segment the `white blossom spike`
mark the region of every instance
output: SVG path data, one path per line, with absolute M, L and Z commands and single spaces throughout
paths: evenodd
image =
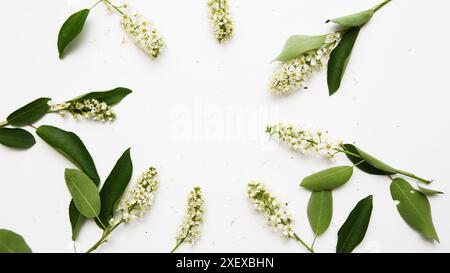
M 264 184 L 258 181 L 253 181 L 248 184 L 247 195 L 253 207 L 264 214 L 266 218 L 267 224 L 271 227 L 273 231 L 281 231 L 282 235 L 286 238 L 294 238 L 294 231 L 291 224 L 292 220 L 291 216 L 287 212 L 286 204 L 278 201 L 266 187 Z
M 330 53 L 337 45 L 340 41 L 341 37 L 340 33 L 332 33 L 327 36 L 325 43 L 318 49 L 310 51 L 294 59 L 282 63 L 280 67 L 276 71 L 270 83 L 271 92 L 277 95 L 286 95 L 303 86 L 305 82 L 314 71 L 319 69 L 328 61 Z

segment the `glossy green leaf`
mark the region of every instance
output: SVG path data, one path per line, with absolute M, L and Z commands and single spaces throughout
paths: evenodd
M 299 185 L 313 191 L 320 191 L 331 190 L 336 188 L 346 183 L 351 177 L 353 173 L 353 166 L 339 166 L 337 167 L 333 167 L 313 174 L 304 178 Z
M 107 104 L 111 106 L 117 104 L 124 98 L 129 94 L 133 92 L 129 89 L 123 87 L 119 87 L 108 91 L 101 91 L 91 92 L 80 96 L 74 99 L 70 100 L 71 101 L 83 100 L 88 99 L 96 99 L 101 102 L 105 102 Z
M 398 170 L 384 163 L 367 153 L 362 150 L 351 144 L 344 144 L 344 149 L 349 152 L 359 156 L 349 155 L 351 154 L 346 154 L 349 159 L 360 169 L 365 172 L 370 174 L 379 175 L 394 174 L 398 173 Z M 365 160 L 362 162 L 360 161 Z
M 10 114 L 7 118 L 7 120 L 10 125 L 19 127 L 29 125 L 34 123 L 39 120 L 45 115 L 46 115 L 50 107 L 47 103 L 52 99 L 48 98 L 39 98 L 22 107 Z
M 100 196 L 97 187 L 91 179 L 85 174 L 81 171 L 74 169 L 65 169 L 65 178 L 66 184 L 76 206 L 79 212 L 84 216 L 88 218 L 93 218 L 98 216 L 100 212 L 101 206 Z
M 412 187 L 407 181 L 401 178 L 397 178 L 392 181 L 390 188 L 392 199 L 398 201 L 397 209 L 401 216 L 407 224 L 427 238 L 440 242 L 434 226 L 431 213 L 431 208 L 428 200 L 426 196 Z
M 108 225 L 109 219 L 113 217 L 116 210 L 117 206 L 120 201 L 122 196 L 126 189 L 131 178 L 133 169 L 132 162 L 130 155 L 130 149 L 127 149 L 122 155 L 117 162 L 106 180 L 100 192 L 101 204 L 101 211 L 97 223 L 101 229 Z M 99 219 L 101 222 L 100 224 Z
M 331 21 L 342 26 L 349 27 L 359 27 L 367 23 L 372 17 L 374 13 L 375 12 L 372 9 L 368 10 L 349 15 L 333 19 L 328 20 L 327 22 Z
M 326 39 L 326 35 L 315 36 L 303 35 L 293 35 L 287 40 L 281 53 L 276 57 L 274 61 L 287 61 L 297 57 L 311 50 L 316 49 L 320 47 L 325 43 Z
M 74 163 L 79 169 L 89 176 L 90 179 L 97 185 L 101 182 L 97 172 L 94 162 L 92 158 L 81 139 L 74 133 L 65 131 L 55 127 L 45 125 L 39 127 L 36 132 L 42 139 L 57 151 L 64 156 L 70 161 Z M 77 210 L 75 205 L 72 201 L 69 207 L 69 213 L 72 230 L 72 240 L 76 240 L 80 228 L 84 221 L 84 218 Z
M 428 196 L 438 195 L 440 194 L 444 194 L 444 192 L 432 189 L 425 188 L 420 186 L 418 186 L 419 190 L 419 191 Z
M 307 212 L 309 222 L 312 229 L 314 233 L 318 236 L 322 234 L 326 231 L 330 224 L 332 218 L 333 210 L 333 200 L 331 191 L 321 191 L 319 192 L 312 192 L 308 203 Z
M 0 229 L 0 253 L 32 253 L 32 251 L 23 238 L 23 237 L 16 233 L 12 231 L 4 229 Z
M 17 128 L 0 128 L 0 143 L 4 145 L 12 148 L 25 149 L 31 148 L 35 143 L 35 140 L 32 134 L 27 131 L 23 129 Z
M 358 202 L 354 209 L 351 212 L 345 222 L 339 230 L 338 233 L 338 240 L 336 250 L 337 253 L 350 253 L 361 243 L 365 236 L 369 224 L 373 206 L 372 194 Z
M 81 32 L 82 31 L 90 11 L 89 9 L 83 9 L 71 15 L 64 23 L 61 28 L 59 32 L 57 45 L 59 53 L 59 58 L 62 58 L 65 50 L 70 43 L 72 43 Z
M 327 78 L 329 93 L 330 96 L 334 94 L 339 88 L 349 60 L 352 50 L 357 38 L 360 28 L 351 28 L 346 31 L 342 36 L 341 40 L 334 50 L 331 52 L 329 61 L 328 63 Z

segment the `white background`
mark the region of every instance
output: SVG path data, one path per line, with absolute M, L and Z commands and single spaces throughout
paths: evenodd
M 49 115 L 36 125 L 49 124 L 76 132 L 84 141 L 96 163 L 100 176 L 104 180 L 122 152 L 131 146 L 134 165 L 133 181 L 150 164 L 159 169 L 161 186 L 151 210 L 142 221 L 138 220 L 118 229 L 107 244 L 100 248 L 100 252 L 168 252 L 175 243 L 175 236 L 185 208 L 187 192 L 196 184 L 203 187 L 208 209 L 200 240 L 192 247 L 185 245 L 179 250 L 187 252 L 304 252 L 304 248 L 294 241 L 286 241 L 267 227 L 262 216 L 251 208 L 245 196 L 246 184 L 255 178 L 264 181 L 280 199 L 288 201 L 297 233 L 309 243 L 313 237 L 306 214 L 309 192 L 298 187 L 301 177 L 333 165 L 325 160 L 297 155 L 285 146 L 278 146 L 264 137 L 264 124 L 281 121 L 329 130 L 331 137 L 355 142 L 361 147 L 394 166 L 435 180 L 433 187 L 450 193 L 450 178 L 448 167 L 450 129 L 448 105 L 449 52 L 448 1 L 393 1 L 378 12 L 360 34 L 341 88 L 333 97 L 327 97 L 326 70 L 316 73 L 308 84 L 309 89 L 297 92 L 288 97 L 275 97 L 269 92 L 268 81 L 278 64 L 269 64 L 291 34 L 317 34 L 329 32 L 333 26 L 323 24 L 326 19 L 370 8 L 379 2 L 375 0 L 326 1 L 322 0 L 229 0 L 235 24 L 235 37 L 223 46 L 215 42 L 207 15 L 206 0 L 177 1 L 157 0 L 135 0 L 128 3 L 156 24 L 169 46 L 155 62 L 129 42 L 119 25 L 120 16 L 108 13 L 101 4 L 91 12 L 84 33 L 63 60 L 58 59 L 56 41 L 59 28 L 67 17 L 75 11 L 91 6 L 95 1 L 68 0 L 36 1 L 3 0 L 2 5 L 2 38 L 0 54 L 1 84 L 0 116 L 5 117 L 20 106 L 38 97 L 47 96 L 58 102 L 69 99 L 87 91 L 104 90 L 120 86 L 130 87 L 134 92 L 115 108 L 118 118 L 116 122 L 104 124 Z M 37 137 L 37 143 L 30 151 L 16 151 L 0 146 L 0 227 L 13 230 L 24 236 L 34 252 L 71 252 L 72 248 L 67 208 L 70 198 L 63 179 L 64 168 L 73 166 Z M 370 194 L 374 194 L 374 208 L 369 229 L 363 242 L 355 251 L 362 252 L 437 252 L 450 251 L 449 195 L 430 198 L 435 225 L 441 240 L 440 244 L 427 242 L 401 219 L 390 196 L 388 179 L 356 171 L 350 182 L 334 192 L 334 214 L 330 228 L 316 243 L 317 252 L 332 252 L 335 248 L 338 230 L 357 201 Z M 100 230 L 92 223 L 84 226 L 78 241 L 79 252 L 85 250 L 99 238 Z M 224 115 L 238 115 L 238 121 L 226 123 Z M 335 164 L 349 163 L 343 156 Z

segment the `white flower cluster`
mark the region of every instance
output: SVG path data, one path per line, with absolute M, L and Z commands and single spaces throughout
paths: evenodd
M 210 18 L 216 38 L 219 42 L 223 42 L 230 39 L 233 34 L 233 23 L 230 17 L 228 2 L 227 0 L 209 0 L 208 4 L 210 11 Z
M 203 221 L 203 215 L 205 212 L 205 202 L 203 198 L 202 192 L 200 187 L 196 187 L 189 193 L 188 200 L 188 206 L 181 226 L 176 237 L 177 244 L 184 242 L 193 243 L 200 235 L 200 227 Z
M 120 211 L 123 221 L 128 222 L 135 218 L 141 218 L 146 211 L 148 210 L 152 203 L 154 198 L 154 192 L 157 190 L 159 183 L 155 178 L 157 172 L 154 167 L 150 167 L 147 171 L 144 172 L 138 180 L 136 185 L 134 189 L 130 191 L 128 198 L 126 199 L 118 210 Z M 113 218 L 110 222 L 110 225 L 115 222 Z
M 143 19 L 139 13 L 135 13 L 124 11 L 122 9 L 122 19 L 120 23 L 122 27 L 133 39 L 136 44 L 143 50 L 148 54 L 150 54 L 153 58 L 157 58 L 160 53 L 161 49 L 165 48 L 166 44 L 163 38 L 159 34 L 157 29 L 149 22 Z M 127 8 L 126 4 L 124 7 Z
M 298 150 L 304 154 L 313 152 L 326 157 L 333 161 L 336 152 L 337 154 L 337 149 L 340 149 L 342 145 L 342 141 L 335 142 L 329 140 L 328 136 L 326 131 L 313 131 L 305 128 L 295 127 L 292 125 L 275 124 L 277 125 L 270 125 L 266 127 L 266 132 L 272 137 L 278 140 L 278 141 L 287 143 L 293 150 L 298 151 Z
M 327 63 L 330 53 L 338 44 L 341 38 L 339 33 L 332 33 L 327 36 L 325 43 L 318 49 L 310 51 L 294 59 L 282 63 L 280 68 L 275 73 L 271 81 L 270 86 L 273 93 L 277 95 L 288 94 L 304 85 L 304 84 L 308 77 L 312 74 L 314 70 L 322 67 L 322 65 Z
M 109 121 L 113 121 L 117 118 L 115 114 L 110 106 L 104 102 L 101 102 L 96 99 L 87 99 L 83 100 L 63 103 L 59 104 L 54 104 L 50 106 L 50 111 L 55 112 L 61 113 L 61 111 L 68 111 L 76 118 L 82 117 L 88 119 L 105 122 Z
M 274 231 L 280 230 L 285 238 L 294 238 L 294 231 L 291 224 L 292 222 L 291 216 L 287 213 L 286 204 L 280 203 L 276 199 L 266 187 L 263 183 L 255 181 L 248 184 L 247 194 L 254 208 L 255 208 L 259 211 L 264 213 L 267 219 L 267 223 L 271 226 Z

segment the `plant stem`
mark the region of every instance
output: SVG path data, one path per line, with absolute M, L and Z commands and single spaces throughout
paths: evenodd
M 313 249 L 306 244 L 295 232 L 293 235 L 293 238 L 297 240 L 299 242 L 306 248 L 307 248 L 308 251 L 312 253 L 315 253 Z
M 8 121 L 2 121 L 4 122 L 0 122 L 0 128 L 3 127 L 7 126 L 8 125 Z
M 118 226 L 124 222 L 123 219 L 116 224 L 110 228 L 105 230 L 102 236 L 90 249 L 86 251 L 86 253 L 90 253 L 97 249 L 97 248 L 105 242 L 107 238 Z
M 382 7 L 392 1 L 390 0 L 385 0 L 385 1 L 379 4 L 372 9 L 373 11 L 374 12 L 375 12 L 382 8 Z
M 170 252 L 170 253 L 174 253 L 179 246 L 183 243 L 186 238 L 187 237 L 184 238 L 178 242 L 175 246 Z

